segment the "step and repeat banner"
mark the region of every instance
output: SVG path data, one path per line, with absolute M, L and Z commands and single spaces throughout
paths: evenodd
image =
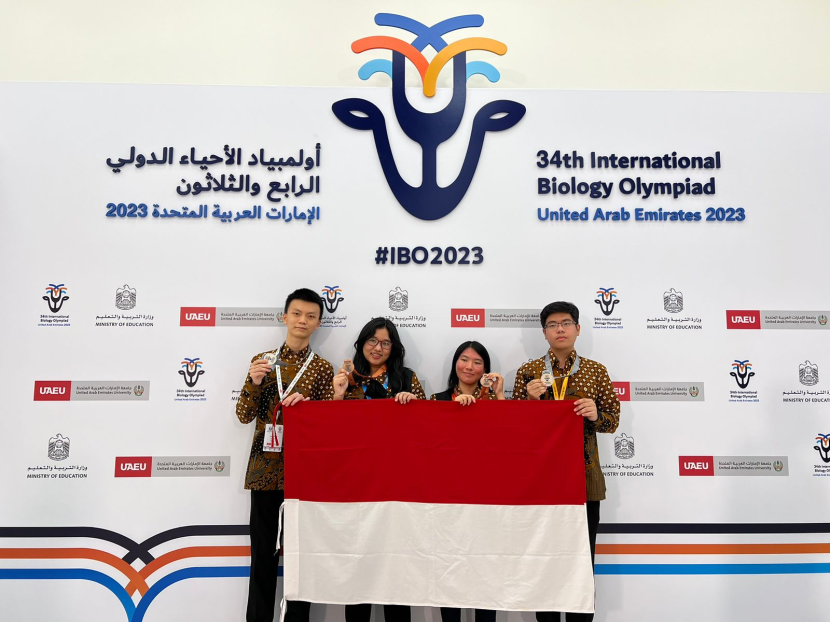
M 609 486 L 597 552 L 597 620 L 683 620 L 786 619 L 816 612 L 828 587 L 830 484 L 830 349 L 824 253 L 830 221 L 827 205 L 828 96 L 765 93 L 557 92 L 467 88 L 467 79 L 499 80 L 496 60 L 505 45 L 491 39 L 446 41 L 425 30 L 413 44 L 369 36 L 343 52 L 345 66 L 366 49 L 388 50 L 360 68 L 361 77 L 386 73 L 387 86 L 368 88 L 210 87 L 70 84 L 0 84 L 0 258 L 2 262 L 2 372 L 0 548 L 0 606 L 11 620 L 116 620 L 242 620 L 247 591 L 249 497 L 242 484 L 253 429 L 238 422 L 234 410 L 251 355 L 283 343 L 280 315 L 286 295 L 300 286 L 318 290 L 326 310 L 312 347 L 336 367 L 351 356 L 358 331 L 371 317 L 386 316 L 400 328 L 408 362 L 431 393 L 444 389 L 453 351 L 463 340 L 481 340 L 510 388 L 518 366 L 547 351 L 538 315 L 544 304 L 562 298 L 581 308 L 578 353 L 606 364 L 623 405 L 620 428 L 600 438 L 601 464 Z M 314 620 L 341 620 L 342 607 L 313 607 Z M 422 86 L 404 88 L 405 64 L 415 68 Z M 438 620 L 436 611 L 415 609 L 414 620 Z M 502 613 L 499 620 L 530 621 L 533 614 Z M 430 63 L 421 54 L 428 43 L 437 49 Z

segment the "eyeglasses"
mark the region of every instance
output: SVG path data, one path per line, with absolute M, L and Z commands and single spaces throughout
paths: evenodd
M 576 322 L 569 320 L 561 322 L 550 322 L 545 325 L 545 329 L 550 329 L 555 330 L 561 327 L 565 329 L 568 329 L 576 325 Z
M 383 350 L 391 350 L 393 344 L 390 340 L 386 340 L 380 341 L 374 337 L 370 337 L 366 342 L 372 349 L 380 343 Z

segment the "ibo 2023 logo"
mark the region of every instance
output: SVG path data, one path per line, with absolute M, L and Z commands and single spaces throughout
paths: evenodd
M 430 27 L 403 15 L 380 13 L 374 18 L 377 25 L 401 29 L 416 35 L 412 43 L 389 36 L 372 36 L 356 40 L 351 47 L 356 54 L 376 48 L 392 51 L 392 59 L 375 59 L 364 64 L 359 71 L 359 77 L 364 80 L 379 72 L 386 73 L 392 79 L 392 97 L 396 118 L 405 135 L 420 145 L 422 152 L 422 181 L 420 186 L 412 186 L 405 181 L 398 170 L 390 145 L 385 116 L 375 104 L 361 98 L 349 98 L 333 103 L 332 110 L 339 120 L 352 129 L 372 131 L 383 173 L 396 199 L 409 214 L 423 220 L 437 220 L 451 213 L 461 202 L 471 183 L 480 158 L 486 133 L 504 131 L 516 125 L 525 115 L 525 105 L 509 100 L 499 100 L 488 103 L 475 113 L 471 134 L 461 170 L 455 180 L 445 187 L 439 186 L 437 180 L 437 151 L 439 146 L 455 134 L 463 118 L 466 106 L 466 83 L 470 76 L 480 73 L 493 83 L 501 79 L 498 70 L 490 63 L 479 61 L 466 62 L 466 52 L 474 50 L 488 51 L 500 55 L 507 53 L 507 45 L 494 39 L 479 37 L 469 37 L 448 44 L 443 37 L 452 31 L 483 26 L 484 20 L 481 15 L 467 15 L 452 17 Z M 422 79 L 424 97 L 435 96 L 438 76 L 447 63 L 452 60 L 453 74 L 453 89 L 450 103 L 439 112 L 428 113 L 419 111 L 408 101 L 405 90 L 405 69 L 407 59 L 415 66 Z M 422 52 L 429 46 L 435 50 L 435 56 L 429 62 Z

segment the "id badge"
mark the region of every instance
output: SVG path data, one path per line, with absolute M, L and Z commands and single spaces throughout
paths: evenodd
M 274 426 L 270 424 L 266 424 L 264 437 L 263 450 L 265 452 L 282 452 L 283 444 L 283 425 Z M 275 429 L 276 434 L 273 433 Z

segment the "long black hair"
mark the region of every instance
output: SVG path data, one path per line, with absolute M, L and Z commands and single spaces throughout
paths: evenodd
M 484 373 L 489 373 L 490 369 L 490 359 L 488 351 L 480 342 L 474 341 L 466 341 L 459 346 L 454 354 L 450 369 L 448 380 L 447 390 L 453 391 L 458 386 L 459 380 L 456 370 L 456 365 L 459 358 L 466 349 L 471 348 L 482 358 L 484 365 Z
M 405 351 L 396 327 L 392 321 L 379 317 L 371 320 L 362 328 L 354 345 L 355 351 L 353 362 L 356 371 L 365 376 L 370 375 L 371 370 L 370 365 L 363 353 L 363 348 L 366 342 L 375 335 L 376 330 L 384 329 L 388 331 L 392 347 L 388 358 L 385 364 L 387 369 L 387 376 L 392 394 L 395 395 L 403 390 L 405 383 L 405 369 L 404 365 Z M 375 381 L 370 381 L 367 390 L 373 393 L 379 388 L 383 388 Z M 378 395 L 371 395 L 367 392 L 370 397 L 386 397 L 385 392 L 382 396 Z

